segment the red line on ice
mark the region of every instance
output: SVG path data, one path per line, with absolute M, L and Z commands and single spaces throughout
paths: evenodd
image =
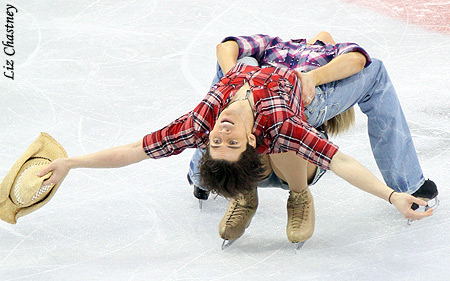
M 397 18 L 412 24 L 419 25 L 425 28 L 442 33 L 450 34 L 450 0 L 378 0 L 374 1 L 362 0 L 343 0 L 346 2 L 353 3 L 359 5 L 364 6 L 376 11 L 381 12 L 391 17 Z

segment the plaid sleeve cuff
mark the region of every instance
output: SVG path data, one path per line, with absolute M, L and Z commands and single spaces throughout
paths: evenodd
M 187 148 L 191 148 L 196 147 L 196 138 L 193 126 L 192 112 L 189 112 L 163 128 L 147 135 L 143 139 L 143 149 L 150 158 L 156 159 L 173 155 L 177 155 Z
M 371 59 L 369 55 L 362 47 L 357 44 L 353 43 L 340 43 L 336 44 L 336 46 L 338 49 L 337 51 L 337 55 L 340 55 L 351 52 L 359 52 L 365 56 L 366 58 L 366 63 L 364 67 L 366 67 L 371 64 Z
M 160 144 L 160 140 L 158 137 L 158 132 L 154 132 L 144 136 L 143 141 L 143 148 L 146 154 L 151 158 L 156 159 L 164 157 L 168 152 L 166 148 L 165 150 L 164 147 L 159 147 L 158 144 Z
M 277 138 L 277 144 L 280 148 L 279 152 L 294 151 L 300 156 L 323 169 L 328 170 L 330 169 L 330 164 L 333 157 L 338 152 L 338 146 L 328 140 L 318 133 L 316 129 L 310 126 L 305 122 L 296 118 L 291 118 L 286 120 L 280 128 Z
M 238 59 L 242 57 L 252 56 L 259 60 L 263 55 L 265 50 L 271 41 L 272 38 L 266 35 L 258 34 L 257 35 L 247 36 L 230 36 L 225 38 L 222 42 L 233 41 L 237 42 L 239 48 L 239 52 Z

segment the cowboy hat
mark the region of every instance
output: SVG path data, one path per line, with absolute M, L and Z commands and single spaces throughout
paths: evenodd
M 0 219 L 9 223 L 15 224 L 18 218 L 28 214 L 38 209 L 47 203 L 55 193 L 60 185 L 43 185 L 43 182 L 51 176 L 51 172 L 42 177 L 36 176 L 40 171 L 54 160 L 58 158 L 66 158 L 67 154 L 63 147 L 47 133 L 41 133 L 37 139 L 31 144 L 22 156 L 16 161 L 3 180 L 0 185 Z

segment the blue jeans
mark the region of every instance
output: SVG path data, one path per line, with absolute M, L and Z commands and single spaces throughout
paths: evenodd
M 373 59 L 370 65 L 358 73 L 347 78 L 329 83 L 316 87 L 316 95 L 312 102 L 305 109 L 305 113 L 311 126 L 317 127 L 334 116 L 345 111 L 357 103 L 361 110 L 368 118 L 368 130 L 372 151 L 377 164 L 386 184 L 398 192 L 406 192 L 411 194 L 418 190 L 425 181 L 408 126 L 395 90 L 381 60 Z M 199 181 L 197 166 L 198 160 L 202 154 L 197 150 L 191 161 L 189 174 L 196 185 Z M 218 71 L 213 82 L 221 77 L 221 71 Z

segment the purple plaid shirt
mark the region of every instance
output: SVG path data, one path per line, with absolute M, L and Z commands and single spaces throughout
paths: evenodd
M 239 58 L 249 56 L 256 58 L 261 66 L 287 67 L 302 72 L 307 72 L 329 63 L 336 56 L 355 51 L 362 53 L 366 56 L 367 61 L 365 67 L 371 63 L 370 57 L 366 51 L 358 45 L 354 43 L 337 43 L 336 45 L 328 44 L 318 40 L 313 44 L 307 45 L 307 39 L 297 39 L 284 42 L 278 37 L 273 37 L 266 35 L 258 34 L 250 36 L 226 37 L 222 42 L 233 40 L 237 42 L 239 46 Z
M 257 137 L 262 138 L 263 142 L 258 148 L 258 153 L 278 153 L 290 151 L 294 151 L 299 155 L 313 163 L 325 169 L 329 169 L 329 165 L 332 158 L 337 151 L 338 147 L 320 135 L 315 128 L 311 127 L 305 120 L 301 98 L 301 83 L 294 72 L 285 67 L 277 67 L 259 68 L 239 63 L 230 70 L 208 93 L 198 106 L 192 111 L 177 119 L 162 129 L 145 136 L 143 140 L 143 146 L 146 153 L 152 158 L 158 158 L 178 154 L 187 148 L 204 147 L 208 144 L 208 136 L 214 125 L 219 115 L 242 85 L 248 83 L 252 91 L 255 103 L 256 115 L 253 128 L 253 132 Z

